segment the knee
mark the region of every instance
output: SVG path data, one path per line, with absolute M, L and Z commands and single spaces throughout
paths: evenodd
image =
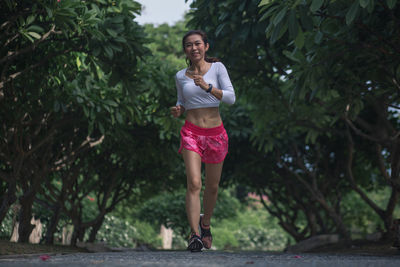
M 188 192 L 193 193 L 199 193 L 201 190 L 202 184 L 201 179 L 191 179 L 191 181 L 188 181 L 187 188 Z
M 214 184 L 212 185 L 207 185 L 207 186 L 206 190 L 211 194 L 218 194 L 218 190 L 219 188 L 218 184 Z

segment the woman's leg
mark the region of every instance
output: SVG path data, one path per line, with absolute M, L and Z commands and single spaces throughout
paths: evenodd
M 186 204 L 186 210 L 189 223 L 192 233 L 199 235 L 198 228 L 201 207 L 200 202 L 200 193 L 202 185 L 201 176 L 201 158 L 199 154 L 195 152 L 189 150 L 183 149 L 182 154 L 184 159 L 186 170 L 187 181 Z
M 223 162 L 216 164 L 205 164 L 206 177 L 205 180 L 205 187 L 203 199 L 204 216 L 201 222 L 205 225 L 209 225 L 217 199 L 218 193 L 219 184 L 222 172 Z

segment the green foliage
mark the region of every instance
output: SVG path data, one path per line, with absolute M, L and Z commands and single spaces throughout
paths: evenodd
M 161 246 L 161 240 L 158 233 L 148 224 L 143 222 L 137 221 L 133 224 L 128 223 L 128 222 L 117 217 L 111 215 L 107 215 L 102 226 L 99 231 L 96 238 L 97 242 L 105 242 L 107 246 L 114 247 L 129 247 L 134 248 L 141 245 L 145 245 L 153 248 L 157 248 Z
M 65 217 L 66 213 L 77 227 L 82 223 L 89 229 L 97 218 L 110 211 L 125 197 L 134 193 L 137 199 L 157 192 L 148 188 L 156 185 L 157 177 L 163 177 L 162 181 L 170 187 L 175 185 L 171 182 L 174 170 L 182 166 L 175 161 L 178 156 L 171 144 L 161 140 L 174 138 L 176 143 L 178 122 L 169 117 L 168 110 L 175 93 L 173 75 L 177 68 L 171 63 L 158 59 L 152 60 L 149 49 L 145 45 L 148 40 L 143 28 L 134 21 L 141 8 L 137 2 L 129 0 L 107 1 L 41 1 L 31 4 L 20 1 L 8 1 L 0 3 L 1 15 L 0 43 L 5 44 L 0 49 L 2 79 L 0 83 L 0 117 L 5 118 L 0 143 L 1 178 L 6 181 L 18 180 L 18 188 L 25 188 L 17 193 L 21 198 L 26 194 L 37 196 L 37 201 L 48 210 L 40 215 L 48 222 L 60 204 Z M 22 208 L 29 213 L 32 203 L 28 203 Z M 160 174 L 161 169 L 170 174 L 167 178 Z M 166 162 L 160 155 L 170 155 Z M 23 147 L 19 147 L 19 139 Z
M 218 44 L 214 50 L 227 66 L 239 95 L 239 106 L 236 110 L 243 110 L 246 115 L 229 114 L 228 118 L 242 122 L 237 127 L 234 122 L 230 127 L 236 131 L 252 132 L 249 138 L 236 134 L 231 140 L 231 148 L 226 164 L 231 166 L 229 175 L 271 197 L 274 215 L 279 218 L 282 225 L 293 225 L 286 229 L 299 239 L 305 238 L 304 231 L 297 231 L 300 222 L 294 218 L 302 217 L 310 219 L 310 212 L 321 219 L 322 225 L 316 226 L 306 225 L 304 229 L 314 233 L 341 231 L 346 236 L 346 226 L 339 229 L 342 214 L 335 214 L 335 205 L 346 205 L 340 202 L 340 196 L 356 188 L 361 196 L 364 189 L 378 188 L 389 180 L 394 186 L 391 196 L 399 194 L 398 171 L 394 172 L 389 155 L 396 157 L 398 124 L 396 116 L 399 99 L 398 95 L 399 81 L 397 74 L 399 58 L 399 23 L 397 17 L 400 7 L 397 1 L 326 1 L 318 0 L 296 1 L 217 1 L 195 0 L 192 5 L 194 11 L 189 26 L 207 31 L 211 42 Z M 397 203 L 392 198 L 383 209 L 370 205 L 385 223 L 386 230 L 390 230 L 391 216 Z
M 13 213 L 11 209 L 7 212 L 7 213 L 3 221 L 1 222 L 0 227 L 0 239 L 5 239 L 9 240 L 12 234 L 13 228 L 12 230 L 13 224 L 13 219 L 12 221 Z
M 353 193 L 350 194 L 347 194 L 343 200 L 344 203 L 343 208 L 344 219 L 347 225 L 350 225 L 350 229 L 353 238 L 364 238 L 366 234 L 369 234 L 379 232 L 384 230 L 384 226 L 378 215 L 368 208 L 365 202 L 361 200 L 359 196 Z M 383 202 L 377 196 L 380 194 L 385 194 L 388 190 L 382 191 L 377 191 L 377 193 L 373 198 L 379 206 L 384 206 Z
M 183 51 L 182 44 L 182 36 L 187 32 L 185 25 L 183 21 L 178 21 L 175 25 L 171 26 L 167 24 L 163 24 L 156 27 L 151 24 L 145 24 L 145 32 L 149 35 L 150 41 L 146 46 L 152 51 L 153 57 L 158 57 L 156 58 L 167 62 L 175 67 L 179 69 L 186 67 L 185 60 L 185 55 Z
M 212 228 L 214 240 L 213 244 L 216 249 L 250 250 L 259 250 L 274 251 L 283 250 L 289 237 L 279 226 L 276 219 L 271 216 L 261 206 L 250 207 L 252 206 L 237 212 L 236 217 L 215 221 Z
M 165 192 L 156 196 L 141 204 L 135 212 L 134 216 L 148 222 L 153 223 L 159 226 L 162 224 L 173 229 L 179 235 L 186 238 L 190 229 L 188 227 L 185 205 L 185 201 L 186 189 L 173 192 Z M 240 205 L 237 199 L 231 196 L 226 190 L 221 190 L 219 194 L 215 210 L 213 216 L 216 220 L 221 220 L 219 219 L 234 217 Z

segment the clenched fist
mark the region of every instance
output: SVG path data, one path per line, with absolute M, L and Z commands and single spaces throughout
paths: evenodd
M 178 106 L 174 106 L 170 108 L 171 112 L 171 113 L 174 117 L 178 117 L 182 115 L 183 114 L 185 110 L 183 106 L 179 105 Z
M 199 75 L 192 75 L 192 77 L 194 81 L 195 85 L 200 87 L 204 90 L 207 90 L 209 85 L 204 81 L 203 76 Z

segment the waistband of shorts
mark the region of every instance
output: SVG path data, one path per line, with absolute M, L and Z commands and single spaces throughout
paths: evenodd
M 209 136 L 213 136 L 218 135 L 224 132 L 225 130 L 225 129 L 222 122 L 220 126 L 209 128 L 203 128 L 196 125 L 186 120 L 185 119 L 185 123 L 183 127 L 189 130 L 195 134 L 198 135 Z

